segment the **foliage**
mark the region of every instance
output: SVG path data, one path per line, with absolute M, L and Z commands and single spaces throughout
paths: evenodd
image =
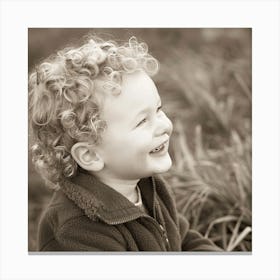
M 173 167 L 165 177 L 173 186 L 178 208 L 191 222 L 191 227 L 196 229 L 212 240 L 227 251 L 251 251 L 252 220 L 251 161 L 251 72 L 250 46 L 246 42 L 236 38 L 229 38 L 223 34 L 222 45 L 215 39 L 198 54 L 194 52 L 188 53 L 185 49 L 174 50 L 167 61 L 164 69 L 178 89 L 178 94 L 181 106 L 170 104 L 169 112 L 172 116 L 174 124 L 174 131 L 171 146 L 171 150 L 173 161 Z M 229 57 L 224 53 L 239 42 L 239 49 Z

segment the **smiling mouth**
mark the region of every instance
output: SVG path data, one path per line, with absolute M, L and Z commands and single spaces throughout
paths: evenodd
M 163 150 L 164 150 L 165 147 L 168 141 L 166 141 L 163 143 L 162 144 L 151 151 L 150 154 L 152 154 L 160 152 Z

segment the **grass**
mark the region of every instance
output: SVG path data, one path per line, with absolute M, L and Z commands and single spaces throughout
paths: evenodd
M 170 171 L 163 175 L 173 188 L 178 210 L 190 221 L 191 227 L 199 231 L 205 236 L 211 239 L 226 251 L 252 251 L 252 201 L 251 126 L 251 33 L 249 29 L 223 29 L 177 30 L 165 30 L 143 32 L 142 37 L 149 45 L 155 46 L 155 50 L 160 49 L 156 54 L 161 62 L 161 70 L 159 75 L 155 77 L 157 85 L 163 100 L 164 109 L 173 122 L 174 128 L 170 146 L 170 153 L 173 161 L 173 165 Z M 40 214 L 50 196 L 50 192 L 44 187 L 42 182 L 30 166 L 29 183 L 29 251 L 35 250 L 37 225 Z M 164 41 L 165 45 L 157 48 L 155 43 Z M 176 46 L 172 45 L 176 40 Z
M 165 175 L 174 188 L 174 193 L 176 198 L 178 210 L 189 219 L 192 228 L 196 229 L 212 240 L 227 251 L 251 251 L 251 221 L 252 217 L 251 210 L 251 177 L 250 148 L 241 142 L 235 143 L 236 134 L 231 135 L 233 145 L 219 150 L 206 150 L 201 144 L 201 126 L 196 126 L 195 145 L 194 151 L 188 146 L 186 137 L 184 133 L 182 124 L 179 121 L 175 126 L 175 138 L 172 143 L 174 154 L 174 165 L 169 174 Z
M 171 152 L 173 160 L 173 166 L 169 173 L 164 175 L 173 187 L 178 209 L 190 220 L 192 228 L 196 229 L 227 251 L 252 251 L 252 217 L 251 140 L 251 69 L 250 46 L 246 41 L 230 38 L 224 35 L 213 41 L 198 53 L 184 49 L 173 49 L 165 65 L 163 70 L 177 88 L 177 97 L 184 106 L 176 107 L 176 114 L 171 103 L 168 110 L 173 119 L 174 131 L 171 146 Z M 233 51 L 229 57 L 224 54 L 236 45 L 240 48 Z

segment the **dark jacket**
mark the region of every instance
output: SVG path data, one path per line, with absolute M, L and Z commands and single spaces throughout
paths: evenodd
M 138 184 L 141 191 L 143 201 L 150 215 L 148 215 L 115 190 L 97 180 L 93 176 L 81 173 L 72 180 L 65 180 L 61 182 L 61 189 L 55 192 L 49 205 L 43 214 L 39 224 L 38 243 L 38 250 L 43 251 L 183 251 L 222 251 L 209 240 L 202 237 L 198 232 L 189 229 L 189 224 L 176 210 L 174 201 L 164 181 L 158 177 L 151 177 L 140 180 Z

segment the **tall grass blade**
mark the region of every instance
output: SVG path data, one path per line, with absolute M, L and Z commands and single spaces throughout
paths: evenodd
M 207 236 L 209 236 L 212 229 L 214 225 L 221 223 L 224 223 L 238 220 L 238 218 L 234 216 L 228 215 L 227 216 L 221 217 L 216 219 L 210 223 L 204 236 L 207 238 L 209 237 Z
M 237 247 L 242 240 L 252 231 L 251 227 L 246 227 L 237 237 L 234 242 L 229 244 L 227 248 L 227 251 L 233 251 L 235 247 Z

